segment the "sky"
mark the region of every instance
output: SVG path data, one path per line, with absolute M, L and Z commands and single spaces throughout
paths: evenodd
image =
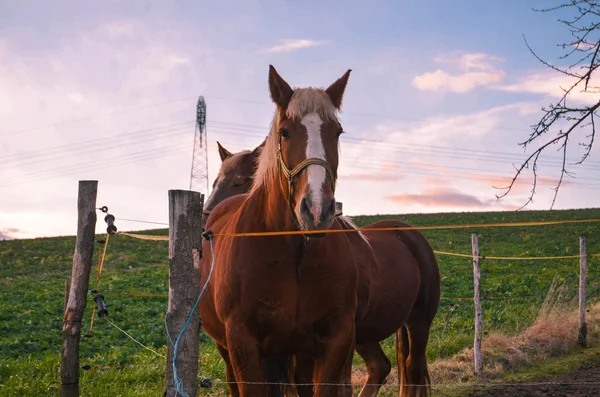
M 557 100 L 568 80 L 539 63 L 527 48 L 524 38 L 543 58 L 561 65 L 559 44 L 569 39 L 569 32 L 556 19 L 562 14 L 538 13 L 532 9 L 555 4 L 555 0 L 449 1 L 258 0 L 220 1 L 105 1 L 101 2 L 0 0 L 0 239 L 76 234 L 78 180 L 98 180 L 98 206 L 108 206 L 120 231 L 147 229 L 168 222 L 168 189 L 189 189 L 197 97 L 203 95 L 207 104 L 208 169 L 211 185 L 220 165 L 216 141 L 232 152 L 253 148 L 264 140 L 275 108 L 268 94 L 268 67 L 271 63 L 292 87 L 313 86 L 326 87 L 352 68 L 340 118 L 346 134 L 342 135 L 339 175 L 336 197 L 348 215 L 470 211 L 513 211 L 525 204 L 531 188 L 531 172 L 525 173 L 510 194 L 498 201 L 499 187 L 507 185 L 526 153 L 519 145 L 542 115 L 541 107 Z M 582 166 L 571 167 L 576 177 L 564 181 L 554 209 L 599 207 L 600 165 L 595 152 Z M 561 156 L 551 147 L 540 159 L 538 193 L 527 209 L 550 209 Z M 573 101 L 583 104 L 598 100 L 598 94 L 577 94 Z M 574 145 L 568 160 L 576 161 L 582 150 Z M 97 232 L 107 228 L 99 212 Z

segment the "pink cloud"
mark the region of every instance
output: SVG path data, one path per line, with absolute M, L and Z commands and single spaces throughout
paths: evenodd
M 403 205 L 419 205 L 429 207 L 475 208 L 479 209 L 489 207 L 493 205 L 497 207 L 499 206 L 509 208 L 503 204 L 498 205 L 495 199 L 481 199 L 474 195 L 464 193 L 451 188 L 432 188 L 424 190 L 422 193 L 410 194 L 402 194 L 387 196 L 386 200 Z

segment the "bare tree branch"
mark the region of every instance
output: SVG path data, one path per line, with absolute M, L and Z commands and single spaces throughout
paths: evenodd
M 542 115 L 538 123 L 532 126 L 532 130 L 527 139 L 519 144 L 525 150 L 531 145 L 543 142 L 519 166 L 515 166 L 516 171 L 508 186 L 502 187 L 505 192 L 496 196 L 499 200 L 511 192 L 516 182 L 526 169 L 531 169 L 533 176 L 533 185 L 526 203 L 519 210 L 532 203 L 536 193 L 538 176 L 538 160 L 548 147 L 555 144 L 560 145 L 558 150 L 562 152 L 562 165 L 551 206 L 553 209 L 565 176 L 575 176 L 569 170 L 568 166 L 582 164 L 591 154 L 596 133 L 595 113 L 600 107 L 600 100 L 588 105 L 571 106 L 569 101 L 575 93 L 600 93 L 600 87 L 592 85 L 596 71 L 600 66 L 600 0 L 569 0 L 562 4 L 547 9 L 534 9 L 534 11 L 543 13 L 564 12 L 572 16 L 565 18 L 558 18 L 557 21 L 565 25 L 572 36 L 572 40 L 558 45 L 564 49 L 566 53 L 558 59 L 572 61 L 568 67 L 557 66 L 543 59 L 533 50 L 528 41 L 524 38 L 527 48 L 539 62 L 552 70 L 572 79 L 571 85 L 566 88 L 560 87 L 564 93 L 556 102 L 542 108 Z M 579 144 L 585 148 L 581 159 L 573 164 L 567 164 L 567 154 L 569 145 L 573 140 L 573 133 L 582 129 L 589 130 L 584 142 Z M 552 138 L 546 140 L 547 135 Z

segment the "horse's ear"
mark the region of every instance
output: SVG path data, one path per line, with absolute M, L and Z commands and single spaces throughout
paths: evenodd
M 217 141 L 218 149 L 221 160 L 222 161 L 233 156 L 233 154 L 226 149 Z
M 267 139 L 265 138 L 262 143 L 253 150 L 253 154 L 256 155 L 257 155 L 261 152 L 264 147 L 266 143 Z
M 344 75 L 328 87 L 325 91 L 328 95 L 337 109 L 340 109 L 344 93 L 350 74 L 352 70 L 350 68 Z
M 272 100 L 283 109 L 286 109 L 293 94 L 293 90 L 285 80 L 280 76 L 272 65 L 269 65 L 269 86 Z

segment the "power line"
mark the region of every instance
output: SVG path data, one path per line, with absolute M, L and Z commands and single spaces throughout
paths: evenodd
M 160 102 L 141 106 L 137 107 L 127 108 L 122 109 L 99 114 L 92 116 L 82 118 L 66 120 L 34 127 L 27 128 L 19 130 L 15 130 L 6 132 L 0 134 L 0 136 L 5 136 L 19 134 L 36 130 L 53 127 L 75 123 L 80 122 L 122 113 L 131 112 L 137 110 L 146 109 L 154 107 L 161 106 L 183 101 L 188 100 L 196 97 L 185 97 L 164 102 Z
M 414 144 L 416 143 L 405 144 L 392 142 L 380 139 L 355 138 L 350 136 L 344 136 L 343 140 L 348 140 L 356 142 L 368 142 L 378 144 L 383 144 L 387 147 L 391 146 L 407 148 L 415 147 L 429 150 L 436 149 L 443 151 L 460 152 L 464 152 L 472 156 L 476 156 L 472 153 L 491 154 L 496 154 L 500 156 L 489 156 L 489 157 L 501 160 L 521 161 L 525 159 L 527 155 L 521 155 L 513 153 L 492 151 L 469 148 L 458 148 L 436 145 Z M 224 128 L 237 131 L 257 132 L 250 128 L 262 129 L 263 127 L 240 124 L 240 126 L 249 127 L 247 128 L 235 128 L 236 123 L 232 123 L 216 122 L 221 124 L 234 125 L 234 127 L 223 127 L 217 126 L 213 127 L 224 129 Z M 549 164 L 562 165 L 562 161 L 542 160 L 541 161 Z M 586 164 L 596 164 L 600 167 L 600 161 L 587 161 Z
M 82 141 L 61 145 L 53 146 L 35 151 L 25 151 L 4 155 L 2 161 L 4 163 L 9 163 L 16 160 L 20 160 L 24 158 L 39 157 L 50 154 L 54 154 L 54 152 L 60 152 L 64 149 L 69 148 L 75 148 L 76 151 L 78 146 L 83 146 L 87 147 L 93 145 L 97 147 L 101 146 L 104 144 L 122 140 L 133 139 L 134 136 L 141 135 L 143 139 L 148 136 L 148 133 L 153 134 L 152 131 L 156 131 L 162 133 L 164 129 L 176 128 L 193 127 L 194 120 L 190 120 L 161 126 L 136 130 L 115 135 L 106 136 Z
M 390 164 L 402 166 L 411 173 L 418 173 L 418 168 L 427 168 L 431 169 L 442 168 L 470 171 L 478 171 L 478 173 L 470 175 L 477 175 L 490 179 L 499 178 L 505 175 L 505 173 L 501 171 L 469 167 L 449 166 L 442 166 L 434 164 L 412 164 L 408 162 L 404 162 L 395 160 L 385 160 L 385 165 Z M 380 171 L 385 169 L 381 163 L 366 158 L 356 157 L 343 157 L 347 160 L 351 160 L 351 164 L 358 164 L 371 165 L 370 169 L 375 169 Z M 230 146 L 237 147 L 241 149 L 248 149 L 245 146 L 234 143 L 225 143 L 228 147 Z M 576 180 L 587 180 L 600 181 L 600 178 L 584 177 L 580 178 Z M 343 163 L 339 167 L 346 167 L 362 169 L 364 167 L 353 167 Z M 436 173 L 430 172 L 422 175 L 445 175 L 442 173 Z M 491 175 L 481 174 L 481 172 L 485 172 L 498 174 L 497 176 Z M 483 180 L 484 178 L 473 177 L 467 179 Z M 551 182 L 546 183 L 542 181 L 541 183 L 554 186 Z M 393 167 L 394 170 L 402 169 L 402 167 Z M 589 185 L 593 187 L 597 185 Z M 467 174 L 461 174 L 464 176 Z
M 504 152 L 487 151 L 467 148 L 455 148 L 442 146 L 394 143 L 389 141 L 348 137 L 343 138 L 355 144 L 364 145 L 368 142 L 379 149 L 390 152 L 395 151 L 402 154 L 421 155 L 428 155 L 433 154 L 437 156 L 455 159 L 505 163 L 509 161 L 521 161 L 525 158 L 517 158 L 518 155 Z M 94 144 L 98 151 L 115 142 L 126 140 L 132 140 L 131 144 L 146 140 L 152 137 L 168 132 L 160 130 L 174 127 L 191 126 L 192 120 L 153 128 L 139 130 L 114 136 L 98 138 L 64 145 L 60 145 L 34 152 L 22 152 L 10 155 L 4 156 L 3 165 L 13 165 L 20 160 L 36 157 L 36 162 L 22 163 L 20 165 L 42 162 L 52 160 L 43 158 L 60 151 L 60 149 L 73 148 L 69 153 L 76 153 L 82 150 L 81 146 Z M 246 134 L 248 132 L 254 133 L 264 129 L 263 127 L 250 125 L 217 121 L 212 121 L 217 132 L 228 135 L 233 135 L 264 138 L 264 136 Z M 578 165 L 577 169 L 586 169 L 597 170 L 593 161 L 588 161 L 588 165 Z M 561 165 L 559 161 L 545 160 L 540 160 L 540 164 L 555 166 Z M 96 150 L 94 149 L 84 148 L 87 154 Z M 392 148 L 406 149 L 409 151 L 402 151 L 392 150 Z M 482 156 L 487 153 L 500 155 L 498 156 Z M 237 133 L 231 131 L 247 132 L 245 134 Z M 142 136 L 138 139 L 133 139 L 138 135 Z M 224 127 L 219 124 L 227 125 L 232 127 Z M 60 156 L 52 159 L 65 158 Z M 481 153 L 481 156 L 474 153 Z M 465 152 L 460 154 L 455 152 Z
M 93 161 L 81 164 L 60 167 L 40 172 L 34 172 L 7 179 L 0 180 L 0 186 L 6 186 L 43 180 L 83 171 L 89 171 L 140 162 L 182 153 L 189 152 L 189 144 L 177 145 L 169 147 L 164 147 L 116 156 L 98 161 Z
M 159 127 L 139 130 L 117 136 L 114 140 L 103 138 L 99 138 L 71 144 L 56 146 L 47 150 L 51 153 L 56 152 L 61 148 L 74 147 L 73 153 L 82 152 L 91 153 L 119 146 L 125 146 L 152 139 L 150 138 L 161 139 L 175 134 L 166 134 L 170 132 L 176 132 L 184 129 L 160 130 L 166 128 L 187 125 L 191 126 L 191 122 L 182 122 Z M 89 170 L 90 163 L 85 163 L 55 168 L 55 169 L 29 173 L 16 177 L 0 180 L 0 184 L 28 181 L 33 177 L 35 181 L 40 176 L 60 176 L 61 171 L 75 172 L 83 170 Z M 469 152 L 458 156 L 453 152 L 457 150 L 487 153 L 486 151 L 466 149 L 457 149 L 448 147 L 438 146 L 439 150 L 429 150 L 437 157 L 444 157 L 465 160 L 501 162 L 505 164 L 506 158 L 494 156 L 485 157 L 469 155 Z M 221 134 L 263 138 L 265 135 L 248 134 L 247 132 L 259 132 L 263 127 L 244 124 L 216 121 L 212 123 L 218 123 L 216 127 Z M 366 140 L 377 146 L 385 144 L 385 146 L 377 149 L 390 152 L 414 155 L 431 155 L 431 153 L 415 150 L 409 151 L 393 150 L 394 147 L 403 148 L 412 146 L 375 140 Z M 432 172 L 413 171 L 417 168 L 434 168 L 439 167 L 433 164 L 417 165 L 387 159 L 386 162 L 405 166 L 407 170 L 417 174 L 430 175 L 440 175 Z M 480 180 L 484 179 L 491 179 L 495 177 L 478 173 L 470 175 L 462 175 L 461 178 Z M 44 160 L 40 159 L 19 165 L 25 165 L 64 158 L 69 156 L 63 155 Z M 444 168 L 481 171 L 483 170 L 477 168 L 450 166 L 440 166 Z M 363 145 L 365 140 L 360 138 L 345 138 L 352 142 Z M 218 124 L 240 126 L 245 128 L 231 128 L 223 130 Z M 377 163 L 367 162 L 363 159 L 355 159 L 360 163 L 373 166 L 379 165 Z M 95 148 L 83 147 L 77 148 L 87 143 L 96 143 Z M 118 145 L 114 142 L 128 139 L 133 142 Z M 116 157 L 124 157 L 139 156 L 141 152 Z M 228 131 L 229 129 L 246 132 L 245 134 Z M 599 180 L 594 178 L 577 178 L 581 180 Z M 429 149 L 429 145 L 411 145 L 421 147 Z M 489 152 L 511 156 L 515 155 L 499 152 Z M 501 173 L 501 171 L 485 170 L 491 172 Z M 134 138 L 134 136 L 144 134 L 139 138 Z M 143 155 L 147 157 L 153 153 L 147 153 Z M 369 167 L 375 169 L 381 170 L 381 168 Z M 595 187 L 595 185 L 588 185 L 588 187 Z M 29 156 L 34 157 L 35 152 Z M 154 133 L 146 133 L 154 130 Z M 582 183 L 579 187 L 585 187 Z M 42 158 L 45 153 L 41 153 Z M 21 179 L 24 175 L 26 179 Z
M 187 145 L 176 146 L 177 151 L 173 153 L 174 147 L 165 147 L 111 157 L 107 159 L 103 159 L 103 164 L 98 164 L 98 162 L 91 162 L 60 167 L 40 172 L 33 172 L 6 180 L 0 180 L 0 185 L 17 184 L 36 181 L 42 179 L 61 176 L 66 173 L 70 174 L 82 171 L 88 171 L 102 168 L 106 168 L 136 162 L 140 159 L 149 160 L 163 157 L 159 151 L 163 151 L 164 156 L 186 152 Z M 414 165 L 387 159 L 386 164 L 393 164 L 392 170 L 401 170 L 411 174 L 434 176 L 444 176 L 443 173 L 419 170 L 419 167 L 437 168 L 435 165 Z M 351 166 L 346 165 L 346 167 L 354 169 L 368 169 L 381 171 L 383 168 L 379 164 L 360 158 L 353 158 L 351 157 L 347 160 L 354 160 Z M 501 176 L 487 175 L 479 173 L 471 174 L 459 174 L 453 173 L 451 177 L 462 179 L 480 180 L 494 180 Z M 577 183 L 579 188 L 591 189 L 595 189 L 598 185 Z M 482 170 L 463 167 L 461 169 L 481 171 Z M 553 184 L 541 181 L 539 185 L 551 185 Z M 447 167 L 457 169 L 462 167 Z M 230 145 L 242 146 L 235 144 L 228 144 Z M 119 160 L 118 164 L 114 160 Z M 113 160 L 109 162 L 106 160 Z
M 491 156 L 490 158 L 480 156 L 470 157 L 466 154 L 461 156 L 452 153 L 452 151 L 440 151 L 432 150 L 430 153 L 425 150 L 403 150 L 393 149 L 397 147 L 401 148 L 405 146 L 382 141 L 380 142 L 374 141 L 386 146 L 380 147 L 378 145 L 377 149 L 392 153 L 399 153 L 403 154 L 429 156 L 434 155 L 437 157 L 442 157 L 454 159 L 491 162 L 506 164 L 510 159 L 505 160 L 501 158 Z M 259 135 L 253 135 L 231 132 L 224 130 L 219 130 L 217 126 L 217 132 L 228 135 L 265 138 Z M 577 167 L 579 169 L 597 170 L 599 168 L 582 165 Z M 361 144 L 360 139 L 344 138 L 350 140 L 353 145 Z M 560 163 L 545 162 L 541 160 L 540 164 L 545 165 L 559 165 Z M 457 169 L 461 167 L 451 166 L 444 166 L 444 167 Z M 502 172 L 500 171 L 489 171 L 492 172 Z M 579 178 L 582 179 L 591 179 L 589 178 Z
M 145 135 L 138 139 L 120 139 L 108 141 L 108 145 L 91 146 L 89 145 L 72 151 L 68 151 L 61 155 L 45 158 L 41 158 L 34 156 L 29 157 L 30 161 L 19 162 L 15 160 L 9 161 L 8 165 L 12 167 L 18 167 L 52 161 L 58 160 L 78 155 L 94 153 L 106 151 L 110 149 L 120 148 L 132 145 L 138 145 L 141 143 L 145 143 L 152 139 L 152 143 L 162 139 L 178 136 L 181 136 L 189 133 L 189 127 L 184 128 L 178 128 L 169 130 L 159 131 L 152 134 Z M 35 160 L 31 159 L 35 157 Z

